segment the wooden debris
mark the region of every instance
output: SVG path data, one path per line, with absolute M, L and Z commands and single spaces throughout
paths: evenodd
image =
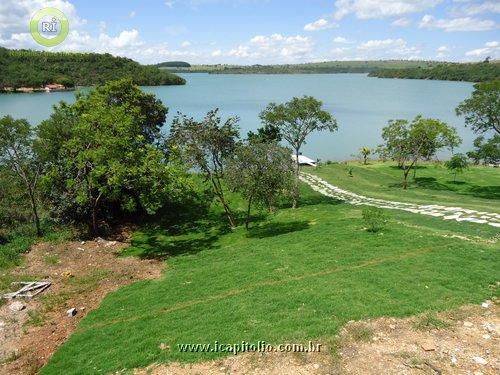
M 16 284 L 23 285 L 20 289 L 14 292 L 3 294 L 3 298 L 9 299 L 13 299 L 21 297 L 32 298 L 42 292 L 49 287 L 51 283 L 47 281 L 40 282 L 36 282 L 30 281 L 32 282 L 14 282 L 11 284 Z

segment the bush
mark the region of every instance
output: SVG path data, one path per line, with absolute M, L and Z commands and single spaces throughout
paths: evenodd
M 366 226 L 367 226 L 367 231 L 375 233 L 385 228 L 388 220 L 388 217 L 382 209 L 375 207 L 367 207 L 362 209 L 362 216 Z

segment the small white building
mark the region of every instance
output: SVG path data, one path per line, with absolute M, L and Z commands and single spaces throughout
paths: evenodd
M 299 165 L 309 165 L 315 167 L 317 166 L 316 162 L 313 160 L 303 155 L 299 155 L 298 158 Z M 296 161 L 296 155 L 294 154 L 292 154 L 292 159 L 295 163 Z

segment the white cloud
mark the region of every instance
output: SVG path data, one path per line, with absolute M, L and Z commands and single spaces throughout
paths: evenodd
M 2 0 L 0 3 L 0 35 L 7 40 L 14 34 L 29 33 L 29 22 L 34 13 L 41 8 L 50 7 L 56 8 L 63 12 L 69 21 L 72 29 L 84 25 L 87 21 L 78 17 L 74 5 L 68 1 L 64 0 Z
M 487 1 L 486 2 L 469 4 L 455 10 L 455 12 L 464 14 L 468 16 L 472 16 L 485 13 L 500 13 L 500 2 L 496 1 L 497 2 Z
M 495 59 L 499 58 L 500 56 L 500 43 L 497 41 L 490 41 L 492 42 L 488 42 L 481 48 L 476 49 L 469 51 L 468 51 L 464 54 L 469 57 L 485 57 L 489 56 Z
M 183 41 L 181 44 L 182 49 L 183 48 L 187 48 L 187 47 L 191 46 L 192 43 L 191 42 L 186 40 L 187 41 Z
M 131 11 L 129 14 L 129 18 L 134 18 L 136 14 L 136 12 L 135 11 Z
M 335 4 L 336 8 L 334 16 L 337 20 L 339 20 L 351 13 L 355 14 L 357 18 L 363 19 L 378 18 L 401 16 L 408 14 L 420 12 L 433 7 L 442 2 L 442 0 L 337 0 Z
M 445 58 L 449 56 L 452 49 L 446 46 L 441 46 L 436 49 L 437 55 L 436 53 L 436 58 L 441 59 Z
M 219 49 L 215 50 L 211 53 L 212 58 L 213 57 L 218 57 L 222 55 L 222 51 Z
M 249 50 L 250 50 L 249 46 L 245 46 L 241 45 L 236 48 L 230 50 L 227 54 L 229 56 L 241 58 L 245 58 L 250 57 L 250 55 Z
M 312 54 L 314 43 L 309 37 L 299 35 L 293 36 L 287 36 L 275 33 L 269 36 L 261 35 L 257 35 L 252 38 L 246 43 L 229 50 L 228 52 L 221 52 L 221 56 L 231 57 L 236 59 L 240 59 L 244 58 L 246 63 L 253 62 L 263 63 L 294 62 L 307 60 L 311 60 L 315 58 Z
M 411 20 L 403 17 L 404 18 L 399 18 L 395 20 L 391 23 L 392 26 L 399 27 L 406 27 L 410 25 L 411 24 Z
M 337 26 L 337 25 L 323 18 L 321 18 L 314 22 L 306 24 L 304 27 L 305 32 L 306 31 L 316 31 L 328 29 L 332 28 Z
M 388 57 L 388 58 L 397 56 L 401 57 L 414 58 L 420 54 L 420 51 L 415 47 L 410 47 L 404 39 L 392 39 L 388 39 L 380 40 L 370 40 L 362 43 L 357 46 L 357 50 L 367 53 L 369 57 L 377 58 L 381 58 Z
M 334 44 L 335 43 L 340 44 L 347 44 L 352 43 L 352 41 L 344 37 L 338 36 L 333 39 Z
M 109 35 L 102 33 L 99 36 L 98 40 L 101 45 L 108 46 L 112 49 L 117 49 L 132 46 L 138 46 L 144 44 L 139 39 L 139 32 L 135 29 L 129 30 L 131 31 L 126 30 L 122 31 L 117 37 L 110 37 Z
M 468 17 L 449 19 L 437 19 L 430 15 L 424 15 L 419 25 L 419 28 L 436 29 L 442 29 L 447 32 L 466 31 L 483 31 L 495 29 L 497 27 L 495 22 L 491 20 L 483 20 L 475 18 Z

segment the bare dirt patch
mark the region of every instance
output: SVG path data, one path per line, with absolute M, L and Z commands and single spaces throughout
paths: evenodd
M 44 243 L 35 245 L 25 257 L 23 265 L 7 272 L 2 277 L 7 280 L 50 281 L 52 286 L 32 300 L 19 299 L 26 307 L 20 311 L 11 311 L 9 302 L 0 307 L 0 374 L 31 374 L 37 372 L 60 345 L 67 339 L 78 323 L 87 313 L 97 307 L 106 294 L 122 286 L 139 280 L 158 278 L 163 267 L 163 262 L 116 256 L 127 245 L 121 242 L 98 239 L 96 241 L 78 242 L 69 242 L 57 245 Z M 77 314 L 73 317 L 68 317 L 66 313 L 69 308 L 77 308 Z
M 341 373 L 346 374 L 470 374 L 478 375 L 499 374 L 499 337 L 500 319 L 497 306 L 492 302 L 488 302 L 483 306 L 466 306 L 454 311 L 435 314 L 427 314 L 407 319 L 397 319 L 385 318 L 349 324 L 342 330 L 340 337 L 339 362 Z M 361 327 L 372 334 L 365 340 L 353 339 L 351 332 L 359 329 Z
M 317 375 L 336 374 L 336 372 L 332 372 L 332 358 L 328 351 L 317 353 L 252 353 L 233 356 L 218 360 L 192 364 L 184 364 L 174 363 L 166 365 L 153 365 L 147 368 L 134 371 L 134 375 L 184 375 L 188 374 L 221 375 L 233 374 L 250 375 Z
M 382 374 L 386 375 L 458 374 L 483 375 L 499 373 L 499 338 L 500 320 L 497 304 L 488 300 L 484 306 L 466 306 L 453 311 L 436 314 L 432 313 L 406 319 L 382 318 L 357 322 L 349 322 L 330 345 L 330 350 L 324 349 L 327 345 L 323 345 L 321 353 L 247 353 L 202 363 L 186 364 L 175 363 L 165 364 L 155 364 L 143 369 L 136 369 L 134 375 L 208 374 L 212 375 L 235 374 L 252 374 L 293 375 L 312 374 L 316 375 L 331 374 Z

